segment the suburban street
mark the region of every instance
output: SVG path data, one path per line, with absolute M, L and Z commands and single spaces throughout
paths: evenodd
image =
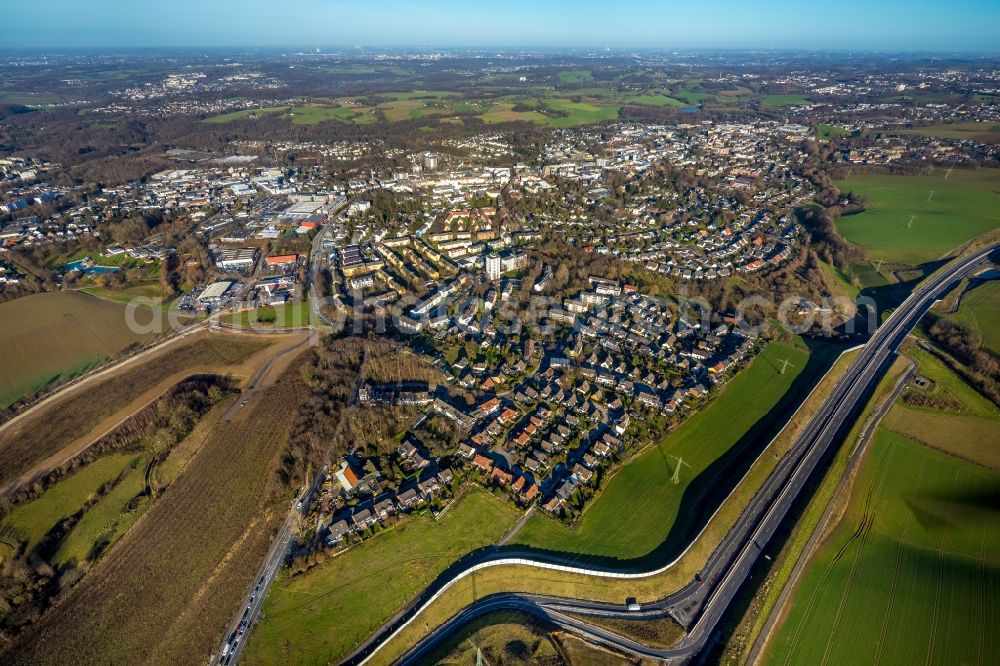
M 893 353 L 936 299 L 999 247 L 995 245 L 947 265 L 916 290 L 881 325 L 736 522 L 730 532 L 713 553 L 701 574 L 701 581 L 693 581 L 671 596 L 642 606 L 642 612 L 629 612 L 624 604 L 612 604 L 520 594 L 503 594 L 485 598 L 459 613 L 411 649 L 400 663 L 415 664 L 453 631 L 471 619 L 500 608 L 530 611 L 611 647 L 675 663 L 686 663 L 703 649 L 759 557 L 831 445 L 852 423 L 868 394 L 886 368 Z M 673 564 L 648 572 L 616 572 L 570 566 L 528 554 L 523 557 L 487 551 L 463 563 L 459 571 L 450 568 L 395 622 L 374 635 L 343 662 L 361 665 L 451 585 L 474 571 L 504 564 L 520 564 L 606 577 L 639 578 L 658 574 Z M 625 617 L 651 617 L 669 614 L 689 630 L 679 645 L 668 649 L 649 648 L 562 614 L 566 612 Z

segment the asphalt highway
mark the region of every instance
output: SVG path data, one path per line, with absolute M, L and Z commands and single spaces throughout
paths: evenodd
M 670 596 L 651 603 L 643 603 L 640 611 L 629 611 L 626 605 L 522 594 L 498 594 L 478 600 L 448 620 L 411 649 L 399 663 L 417 664 L 449 635 L 475 617 L 497 610 L 519 610 L 546 618 L 560 626 L 609 647 L 677 664 L 690 662 L 706 647 L 716 627 L 756 562 L 832 444 L 852 424 L 867 394 L 883 373 L 894 352 L 935 300 L 1000 246 L 996 245 L 951 263 L 923 283 L 879 327 L 795 441 L 711 556 L 697 579 Z M 488 550 L 467 558 L 451 569 L 392 622 L 359 647 L 344 663 L 363 664 L 455 581 L 484 566 L 515 563 L 563 569 L 602 577 L 635 578 L 655 575 L 671 565 L 648 572 L 616 572 L 565 565 L 553 567 L 556 562 L 533 555 L 520 556 Z M 672 616 L 689 630 L 680 644 L 668 649 L 651 648 L 564 614 L 641 618 Z

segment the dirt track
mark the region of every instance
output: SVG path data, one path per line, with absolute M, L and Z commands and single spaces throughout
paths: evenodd
M 250 356 L 245 362 L 233 365 L 195 364 L 167 376 L 150 389 L 137 396 L 90 429 L 40 461 L 1 488 L 0 496 L 10 494 L 75 457 L 101 438 L 113 431 L 120 424 L 158 399 L 179 382 L 194 374 L 227 374 L 243 380 L 254 378 L 250 383 L 272 380 L 297 354 L 286 353 L 296 348 L 303 348 L 309 337 L 308 331 L 290 334 L 275 334 L 269 338 L 274 341 L 266 348 Z M 28 411 L 0 426 L 0 443 L 45 419 L 64 402 L 93 387 L 132 371 L 138 371 L 181 344 L 186 344 L 215 335 L 242 336 L 234 332 L 218 333 L 202 330 L 187 336 L 181 336 L 75 384 L 49 398 Z

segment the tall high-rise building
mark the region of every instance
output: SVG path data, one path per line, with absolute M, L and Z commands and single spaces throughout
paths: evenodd
M 498 280 L 503 273 L 502 262 L 500 255 L 494 252 L 489 255 L 485 258 L 485 274 L 488 279 L 492 281 Z

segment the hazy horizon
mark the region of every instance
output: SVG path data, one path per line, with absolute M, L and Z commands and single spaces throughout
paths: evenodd
M 38 0 L 4 8 L 6 50 L 175 48 L 310 48 L 342 49 L 364 44 L 369 48 L 475 49 L 520 48 L 683 50 L 805 50 L 809 51 L 999 53 L 996 35 L 1000 33 L 1000 5 L 979 0 L 888 2 L 875 4 L 858 0 L 844 0 L 836 6 L 807 6 L 788 0 L 748 3 L 723 0 L 708 9 L 690 4 L 628 0 L 609 6 L 601 2 L 558 0 L 543 3 L 512 0 L 502 5 L 473 5 L 453 0 L 432 0 L 419 6 L 397 0 L 374 3 L 343 2 L 339 0 L 293 0 L 280 4 L 258 0 L 216 0 L 210 3 L 181 0 L 158 2 Z

